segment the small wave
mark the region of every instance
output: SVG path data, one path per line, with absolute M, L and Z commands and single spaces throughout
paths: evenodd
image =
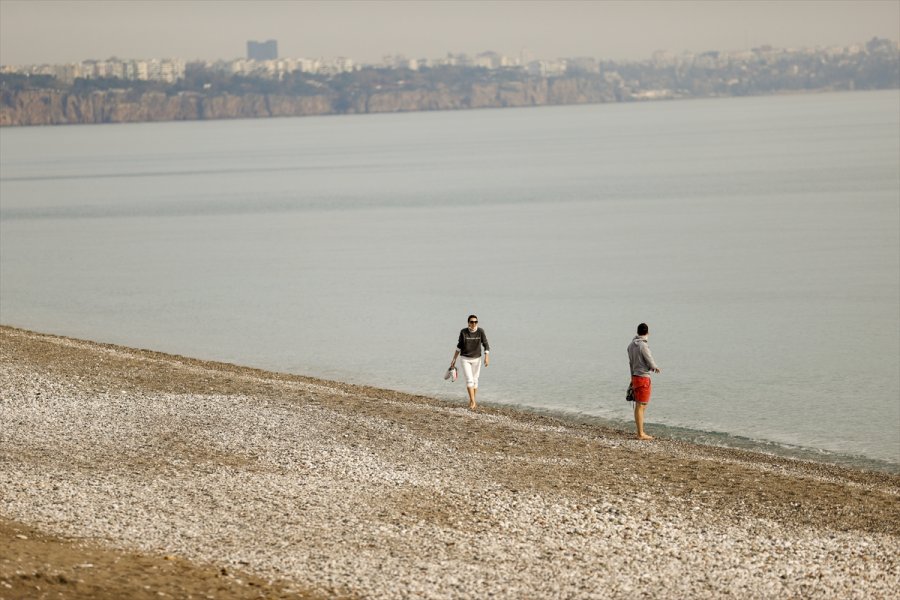
M 785 443 L 716 431 L 694 429 L 648 422 L 647 425 L 652 428 L 658 437 L 693 443 L 702 445 L 751 451 L 786 458 L 811 461 L 852 468 L 900 474 L 900 464 L 856 454 L 842 453 L 823 449 Z M 632 421 L 602 417 L 576 412 L 523 405 L 496 404 L 497 407 L 504 407 L 547 416 L 574 423 L 593 425 L 629 431 L 633 430 L 634 425 Z

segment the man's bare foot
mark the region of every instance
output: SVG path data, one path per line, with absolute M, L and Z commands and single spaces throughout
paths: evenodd
M 468 408 L 470 409 L 468 410 L 476 411 L 477 409 L 477 405 L 473 403 L 470 403 Z
M 655 439 L 651 436 L 646 434 L 641 434 L 637 436 L 637 439 L 642 440 L 651 440 Z

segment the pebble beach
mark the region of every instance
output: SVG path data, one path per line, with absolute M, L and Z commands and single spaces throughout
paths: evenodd
M 116 569 L 140 561 L 146 580 L 129 597 L 430 598 L 895 598 L 900 588 L 900 476 L 663 439 L 640 443 L 632 433 L 495 407 L 468 411 L 461 391 L 458 404 L 425 397 L 0 327 L 0 598 L 114 597 L 129 585 Z M 51 553 L 34 548 L 36 538 L 56 549 Z M 165 575 L 176 564 L 181 575 Z

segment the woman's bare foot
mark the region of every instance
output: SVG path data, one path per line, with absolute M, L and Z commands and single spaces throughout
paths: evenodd
M 655 439 L 651 436 L 646 434 L 641 434 L 637 436 L 637 439 L 642 440 L 651 440 Z

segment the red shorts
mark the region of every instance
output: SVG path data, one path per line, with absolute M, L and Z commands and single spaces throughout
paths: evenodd
M 632 385 L 635 401 L 642 404 L 646 404 L 650 402 L 652 388 L 651 379 L 647 377 L 632 376 Z

